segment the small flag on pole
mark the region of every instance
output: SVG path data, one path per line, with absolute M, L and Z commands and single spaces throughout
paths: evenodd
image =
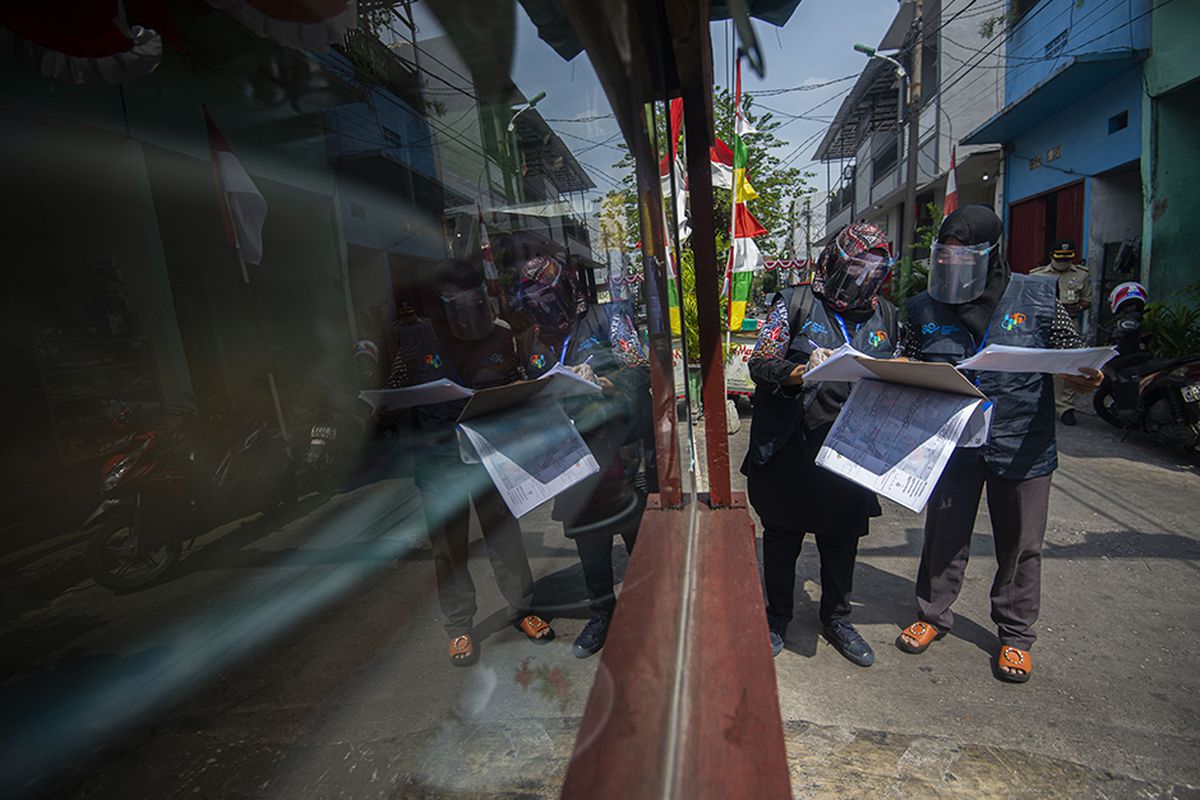
M 765 268 L 765 261 L 753 237 L 767 233 L 766 229 L 753 216 L 744 204 L 738 204 L 734 216 L 734 230 L 727 277 L 729 284 L 729 330 L 740 331 L 745 317 L 745 312 L 750 296 L 754 272 Z
M 258 265 L 261 261 L 263 253 L 262 229 L 268 209 L 265 199 L 251 179 L 206 108 L 203 108 L 210 151 L 223 225 L 228 244 L 237 249 L 244 263 Z
M 955 211 L 958 206 L 958 198 L 956 176 L 956 145 L 952 149 L 950 167 L 947 180 L 943 214 L 948 215 Z

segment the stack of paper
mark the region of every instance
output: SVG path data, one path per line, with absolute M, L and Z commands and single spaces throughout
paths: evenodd
M 1053 349 L 1031 348 L 992 344 L 987 346 L 976 355 L 960 363 L 958 368 L 971 370 L 1019 373 L 1031 373 L 1075 374 L 1082 369 L 1098 370 L 1118 353 L 1112 346 L 1074 349 Z

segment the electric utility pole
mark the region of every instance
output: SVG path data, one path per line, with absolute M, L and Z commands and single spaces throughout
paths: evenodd
M 806 260 L 811 261 L 811 246 L 812 242 L 811 229 L 812 216 L 811 209 L 811 196 L 806 194 L 804 212 L 805 226 L 805 256 Z
M 902 255 L 907 254 L 901 265 L 901 284 L 902 290 L 909 285 L 912 267 L 913 245 L 917 215 L 916 196 L 918 176 L 919 124 L 921 106 L 923 39 L 923 0 L 914 0 L 914 22 L 916 34 L 909 75 L 907 169 L 906 190 L 902 231 Z

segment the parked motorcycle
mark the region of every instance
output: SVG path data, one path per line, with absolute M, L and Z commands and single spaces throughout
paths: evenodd
M 172 428 L 143 421 L 139 426 L 119 416 L 116 425 L 130 430 L 109 449 L 101 471 L 101 503 L 83 524 L 88 537 L 87 564 L 95 582 L 113 591 L 130 591 L 146 587 L 166 576 L 179 560 L 184 545 L 214 527 L 297 499 L 295 469 L 287 444 L 264 422 L 253 418 L 231 429 L 216 416 L 184 411 L 181 425 Z
M 1151 435 L 1164 444 L 1183 447 L 1193 458 L 1200 457 L 1200 353 L 1169 360 L 1157 359 L 1145 351 L 1117 356 L 1104 367 L 1105 379 L 1094 395 L 1094 407 L 1100 417 L 1113 426 L 1127 430 L 1138 429 Z

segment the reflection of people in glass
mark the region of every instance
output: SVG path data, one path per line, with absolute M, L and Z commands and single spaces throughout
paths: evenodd
M 468 570 L 469 506 L 473 502 L 497 583 L 509 606 L 510 620 L 531 639 L 543 643 L 554 637 L 549 624 L 532 612 L 533 582 L 519 526 L 480 464 L 463 464 L 453 426 L 464 405 L 461 401 L 418 407 L 414 414 L 418 451 L 415 471 L 434 554 L 439 599 L 450 641 L 450 659 L 458 666 L 475 662 L 480 646 L 473 636 L 473 622 L 476 611 L 475 588 Z M 397 351 L 388 385 L 410 386 L 446 377 L 476 390 L 501 385 L 524 378 L 511 330 L 493 317 L 480 271 L 465 262 L 449 261 L 440 265 L 434 276 L 443 318 L 432 324 L 409 313 L 393 330 L 397 336 Z
M 815 459 L 851 389 L 847 383 L 804 383 L 803 373 L 821 362 L 838 346 L 849 343 L 862 352 L 882 359 L 894 356 L 897 346 L 897 316 L 893 305 L 877 295 L 891 267 L 891 253 L 885 234 L 873 225 L 857 223 L 841 229 L 820 256 L 814 283 L 786 289 L 777 294 L 748 364 L 756 386 L 750 446 L 741 470 L 747 475 L 748 496 L 763 524 L 763 567 L 772 654 L 780 654 L 793 613 L 796 566 L 806 532 L 814 533 L 820 557 L 821 597 L 819 615 L 827 640 L 852 662 L 865 667 L 874 663 L 874 652 L 848 620 L 858 539 L 868 533 L 869 519 L 882 513 L 874 493 L 816 465 Z
M 592 617 L 574 642 L 574 654 L 582 659 L 602 649 L 616 604 L 612 550 L 615 535 L 622 535 L 627 552 L 632 551 L 645 497 L 632 482 L 641 460 L 641 433 L 638 422 L 649 399 L 649 363 L 628 313 L 618 305 L 588 306 L 573 272 L 556 256 L 529 253 L 511 241 L 505 255 L 509 263 L 517 262 L 517 283 L 510 305 L 515 315 L 528 322 L 518 336 L 527 372 L 534 378 L 560 363 L 601 385 L 604 394 L 588 398 L 570 398 L 563 403 L 599 464 L 600 472 L 556 497 L 553 516 L 564 523 L 564 532 L 575 541 L 586 582 Z

